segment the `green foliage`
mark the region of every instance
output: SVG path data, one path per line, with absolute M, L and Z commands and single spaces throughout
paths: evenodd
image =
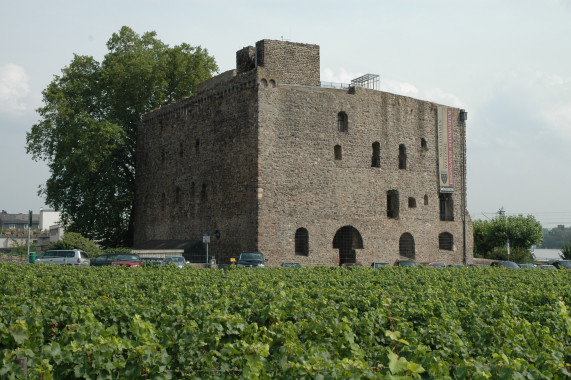
M 473 222 L 474 238 L 474 255 L 478 257 L 491 258 L 490 256 L 495 249 L 497 256 L 499 247 L 506 247 L 506 258 L 507 256 L 507 243 L 508 237 L 510 242 L 510 252 L 515 249 L 526 250 L 530 250 L 531 245 L 540 245 L 543 237 L 543 233 L 541 225 L 533 215 L 516 215 L 518 216 L 499 217 L 489 220 L 476 220 Z M 529 256 L 522 253 L 518 255 L 524 258 Z
M 146 267 L 129 270 L 122 268 L 0 264 L 0 378 L 23 377 L 14 363 L 17 357 L 26 357 L 30 378 L 239 378 L 258 379 L 327 378 L 400 379 L 426 378 L 513 379 L 566 378 L 571 370 L 570 271 L 526 271 L 489 268 L 466 269 L 402 268 L 390 267 L 380 271 L 371 268 L 349 271 L 342 268 L 302 268 L 294 271 L 275 268 L 252 270 L 235 268 L 227 271 L 195 268 Z
M 509 256 L 508 258 L 507 246 L 494 247 L 491 252 L 488 253 L 487 258 L 494 260 L 506 260 L 513 261 L 517 263 L 527 263 L 534 262 L 535 258 L 530 249 L 524 248 L 510 248 Z
M 571 260 L 571 241 L 568 241 L 562 245 L 561 250 L 562 254 L 560 255 L 562 259 L 569 260 Z
M 127 247 L 119 247 L 117 248 L 109 248 L 105 250 L 105 253 L 119 253 L 128 254 L 132 252 L 132 249 Z
M 38 109 L 40 120 L 27 135 L 27 151 L 36 160 L 46 160 L 52 174 L 40 192 L 46 197 L 46 203 L 60 211 L 67 230 L 77 232 L 99 242 L 106 247 L 131 245 L 133 200 L 134 196 L 136 127 L 144 114 L 156 108 L 192 94 L 199 83 L 209 78 L 218 69 L 213 57 L 209 56 L 207 50 L 186 44 L 170 47 L 157 39 L 155 31 L 139 35 L 126 26 L 114 34 L 107 43 L 108 53 L 100 64 L 91 56 L 76 56 L 48 86 L 43 92 L 44 107 Z
M 26 256 L 28 253 L 28 246 L 27 239 L 11 239 L 12 243 L 12 245 L 10 249 L 10 253 L 13 255 Z M 30 243 L 30 252 L 33 252 L 38 250 L 37 243 L 37 241 L 31 240 Z
M 63 237 L 63 238 L 56 242 L 52 243 L 47 248 L 52 250 L 65 249 L 80 249 L 85 251 L 90 258 L 96 257 L 102 254 L 103 252 L 99 246 L 94 242 L 84 237 L 80 234 L 72 232 L 66 232 Z
M 571 240 L 571 227 L 567 227 L 567 228 L 563 225 L 558 225 L 557 227 L 550 229 L 544 229 L 544 238 L 541 247 L 544 248 L 548 248 L 557 249 L 561 248 L 564 243 Z

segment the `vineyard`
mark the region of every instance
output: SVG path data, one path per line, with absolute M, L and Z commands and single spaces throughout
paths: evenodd
M 118 378 L 245 378 L 249 379 L 406 378 L 533 379 L 568 378 L 571 374 L 571 271 L 434 268 L 357 268 L 350 270 L 336 267 L 243 269 L 233 268 L 225 270 L 165 267 L 134 268 L 90 267 L 83 268 L 2 263 L 0 267 L 0 378 L 23 378 L 44 379 L 89 378 L 111 379 Z

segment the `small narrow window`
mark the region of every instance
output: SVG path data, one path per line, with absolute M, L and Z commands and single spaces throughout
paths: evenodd
M 372 145 L 372 160 L 371 167 L 375 167 L 379 168 L 380 166 L 380 143 L 378 142 L 374 142 Z
M 195 146 L 195 151 L 197 155 L 199 152 L 200 140 L 198 139 L 196 139 Z
M 397 218 L 399 215 L 399 196 L 398 191 L 394 190 L 391 190 L 387 192 L 387 217 L 390 218 Z
M 442 232 L 444 233 L 439 234 L 439 249 L 444 250 L 448 250 L 452 251 L 453 249 L 453 236 L 452 234 L 447 232 Z
M 163 192 L 161 196 L 161 211 L 163 211 L 163 213 L 166 209 L 166 194 Z
M 426 150 L 427 148 L 428 150 L 427 142 L 425 138 L 421 138 L 421 148 Z
M 177 205 L 181 202 L 180 201 L 181 190 L 179 186 L 176 187 L 175 197 L 175 201 Z
M 416 199 L 413 197 L 409 197 L 408 200 L 408 207 L 411 208 L 416 208 Z
M 189 211 L 192 215 L 193 214 L 195 210 L 194 211 L 195 199 L 194 201 L 195 193 L 195 184 L 196 183 L 192 182 L 190 187 L 189 206 Z
M 206 201 L 207 199 L 207 185 L 205 184 L 202 185 L 201 196 L 201 201 Z
M 334 156 L 335 160 L 341 160 L 342 158 L 342 147 L 340 145 L 336 145 L 335 147 L 334 145 Z
M 452 194 L 448 193 L 440 193 L 439 197 L 440 205 L 440 221 L 454 221 L 454 216 L 453 201 Z
M 165 161 L 165 153 L 163 149 L 161 152 L 161 163 L 163 163 L 164 165 Z
M 426 193 L 424 196 L 424 205 L 428 205 L 429 204 L 428 200 L 428 196 Z
M 399 147 L 399 169 L 406 169 L 407 165 L 407 159 L 406 148 L 404 144 L 400 144 Z
M 180 142 L 179 145 L 179 155 L 182 159 L 183 155 L 183 142 Z
M 338 131 L 343 132 L 347 132 L 348 130 L 348 118 L 346 113 L 344 112 L 339 112 L 338 115 L 338 123 L 337 125 Z
M 309 241 L 308 237 L 308 233 L 307 229 L 303 228 L 300 228 L 296 230 L 295 237 L 295 254 L 297 255 L 308 256 L 309 252 L 308 241 Z

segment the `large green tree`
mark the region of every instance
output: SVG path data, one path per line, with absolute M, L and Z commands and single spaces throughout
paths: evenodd
M 533 215 L 515 215 L 513 216 L 499 216 L 490 220 L 476 220 L 473 222 L 474 240 L 474 252 L 477 256 L 486 258 L 503 259 L 507 258 L 507 244 L 508 238 L 510 243 L 510 249 L 513 249 L 514 257 L 509 257 L 512 259 L 519 258 L 518 261 L 526 261 L 532 257 L 530 251 L 531 245 L 540 245 L 543 238 L 543 232 L 541 224 L 537 221 Z M 524 252 L 529 252 L 529 255 L 525 255 Z
M 131 245 L 135 175 L 136 128 L 146 112 L 194 93 L 199 83 L 211 77 L 218 69 L 213 57 L 209 56 L 207 50 L 184 43 L 178 46 L 170 47 L 157 39 L 155 31 L 139 35 L 126 26 L 114 33 L 107 43 L 108 52 L 101 63 L 92 57 L 75 55 L 69 66 L 62 68 L 62 76 L 56 76 L 43 92 L 44 106 L 37 110 L 41 118 L 27 135 L 27 151 L 36 160 L 47 161 L 51 175 L 39 192 L 46 197 L 46 203 L 62 213 L 62 220 L 69 231 L 77 232 L 100 243 L 103 247 Z

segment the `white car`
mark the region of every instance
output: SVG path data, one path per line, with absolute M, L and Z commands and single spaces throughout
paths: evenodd
M 72 265 L 75 266 L 90 266 L 90 260 L 86 252 L 82 250 L 76 249 L 71 250 L 49 250 L 43 253 L 40 257 L 35 260 L 35 263 L 46 264 Z

